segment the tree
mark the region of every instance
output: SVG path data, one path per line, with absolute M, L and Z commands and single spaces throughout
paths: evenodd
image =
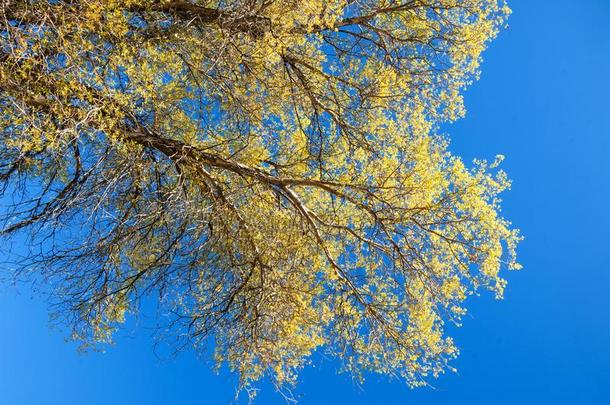
M 359 377 L 366 371 L 399 376 L 415 386 L 445 370 L 457 349 L 443 331 L 443 322 L 459 322 L 465 298 L 481 287 L 502 295 L 505 282 L 499 274 L 501 267 L 516 268 L 515 247 L 520 237 L 500 215 L 498 194 L 510 185 L 504 173 L 482 160 L 469 169 L 450 152 L 438 126 L 464 115 L 461 91 L 478 75 L 481 52 L 503 24 L 510 10 L 496 0 L 192 0 L 2 0 L 0 38 L 0 180 L 6 209 L 0 219 L 4 238 L 27 237 L 29 252 L 14 269 L 16 275 L 39 279 L 51 298 L 54 311 L 84 344 L 107 343 L 128 314 L 137 314 L 142 296 L 157 296 L 162 328 L 177 337 L 179 346 L 214 347 L 218 364 L 227 363 L 240 377 L 245 388 L 267 374 L 279 385 L 295 383 L 298 370 L 318 348 L 340 359 L 345 370 Z

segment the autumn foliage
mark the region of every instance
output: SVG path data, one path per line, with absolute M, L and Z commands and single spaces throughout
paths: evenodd
M 343 369 L 359 377 L 366 370 L 402 378 L 414 386 L 445 370 L 458 351 L 443 330 L 443 322 L 460 322 L 466 297 L 482 287 L 502 296 L 501 268 L 518 268 L 514 253 L 519 236 L 499 214 L 499 195 L 510 183 L 495 162 L 478 161 L 470 168 L 448 151 L 446 137 L 438 135 L 440 124 L 464 116 L 462 90 L 478 76 L 481 52 L 504 24 L 510 10 L 498 0 L 273 0 L 184 1 L 130 0 L 0 0 L 0 184 L 5 208 L 0 217 L 0 231 L 5 238 L 26 238 L 29 253 L 13 271 L 37 279 L 51 298 L 54 312 L 79 340 L 91 345 L 108 342 L 127 317 L 138 312 L 142 296 L 157 297 L 162 332 L 199 349 L 213 347 L 218 364 L 227 364 L 238 373 L 244 388 L 267 375 L 279 385 L 295 383 L 298 371 L 316 349 L 339 359 Z

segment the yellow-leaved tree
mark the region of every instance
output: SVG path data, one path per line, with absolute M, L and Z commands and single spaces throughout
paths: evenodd
M 4 208 L 0 217 L 0 233 L 6 238 L 25 238 L 27 250 L 14 270 L 16 276 L 33 277 L 51 298 L 55 314 L 88 346 L 108 342 L 127 317 L 138 312 L 142 296 L 157 297 L 162 330 L 197 348 L 214 347 L 217 364 L 228 364 L 246 388 L 266 375 L 279 386 L 294 384 L 298 371 L 317 349 L 337 358 L 343 369 L 359 378 L 367 371 L 400 377 L 415 386 L 445 370 L 457 349 L 443 330 L 443 322 L 457 322 L 464 313 L 464 299 L 481 287 L 501 296 L 505 283 L 498 271 L 518 267 L 514 252 L 519 236 L 499 214 L 499 195 L 510 183 L 496 164 L 479 161 L 469 168 L 447 151 L 447 140 L 437 134 L 440 124 L 463 116 L 462 90 L 477 77 L 482 52 L 511 11 L 499 0 L 0 0 L 0 189 Z

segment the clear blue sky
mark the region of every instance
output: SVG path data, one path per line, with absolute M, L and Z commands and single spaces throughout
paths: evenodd
M 509 283 L 504 301 L 495 301 L 488 293 L 471 301 L 463 327 L 452 332 L 463 354 L 454 364 L 460 373 L 450 373 L 433 382 L 434 388 L 410 390 L 398 381 L 390 382 L 372 376 L 362 388 L 355 387 L 348 377 L 335 375 L 336 364 L 326 360 L 315 368 L 306 368 L 296 392 L 301 404 L 542 404 L 600 404 L 610 400 L 610 215 L 610 110 L 610 0 L 510 0 L 514 12 L 509 27 L 485 54 L 482 79 L 467 92 L 468 118 L 446 128 L 453 140 L 452 149 L 467 160 L 477 157 L 490 158 L 499 153 L 507 156 L 504 167 L 514 181 L 513 190 L 505 195 L 504 212 L 527 237 L 518 250 L 525 270 L 507 275 Z M 105 353 L 78 354 L 74 345 L 64 343 L 62 333 L 48 329 L 45 305 L 22 287 L 20 295 L 5 286 L 0 289 L 0 405 L 161 404 L 228 404 L 233 397 L 235 382 L 228 374 L 214 375 L 208 363 L 187 352 L 173 359 L 159 360 L 153 353 L 150 332 L 142 329 L 124 335 Z M 269 385 L 263 385 L 257 404 L 279 404 L 284 403 Z

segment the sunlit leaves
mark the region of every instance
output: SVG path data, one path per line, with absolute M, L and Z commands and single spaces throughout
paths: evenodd
M 138 313 L 140 297 L 157 296 L 163 329 L 183 343 L 214 347 L 216 360 L 239 373 L 244 388 L 268 374 L 280 386 L 296 382 L 298 371 L 316 349 L 340 358 L 344 369 L 359 377 L 368 371 L 401 377 L 414 386 L 442 372 L 458 351 L 443 330 L 444 321 L 458 322 L 465 311 L 463 301 L 481 286 L 503 295 L 502 268 L 518 268 L 514 249 L 520 237 L 501 216 L 498 196 L 510 183 L 495 163 L 476 162 L 471 169 L 447 150 L 448 140 L 435 134 L 440 124 L 463 116 L 462 89 L 477 77 L 482 52 L 504 22 L 510 10 L 496 0 L 294 1 L 241 2 L 96 0 L 70 1 L 3 1 L 5 19 L 0 27 L 0 178 L 12 203 L 2 221 L 5 236 L 30 228 L 38 248 L 24 264 L 21 271 L 44 277 L 59 313 L 84 343 L 108 342 L 127 315 Z

